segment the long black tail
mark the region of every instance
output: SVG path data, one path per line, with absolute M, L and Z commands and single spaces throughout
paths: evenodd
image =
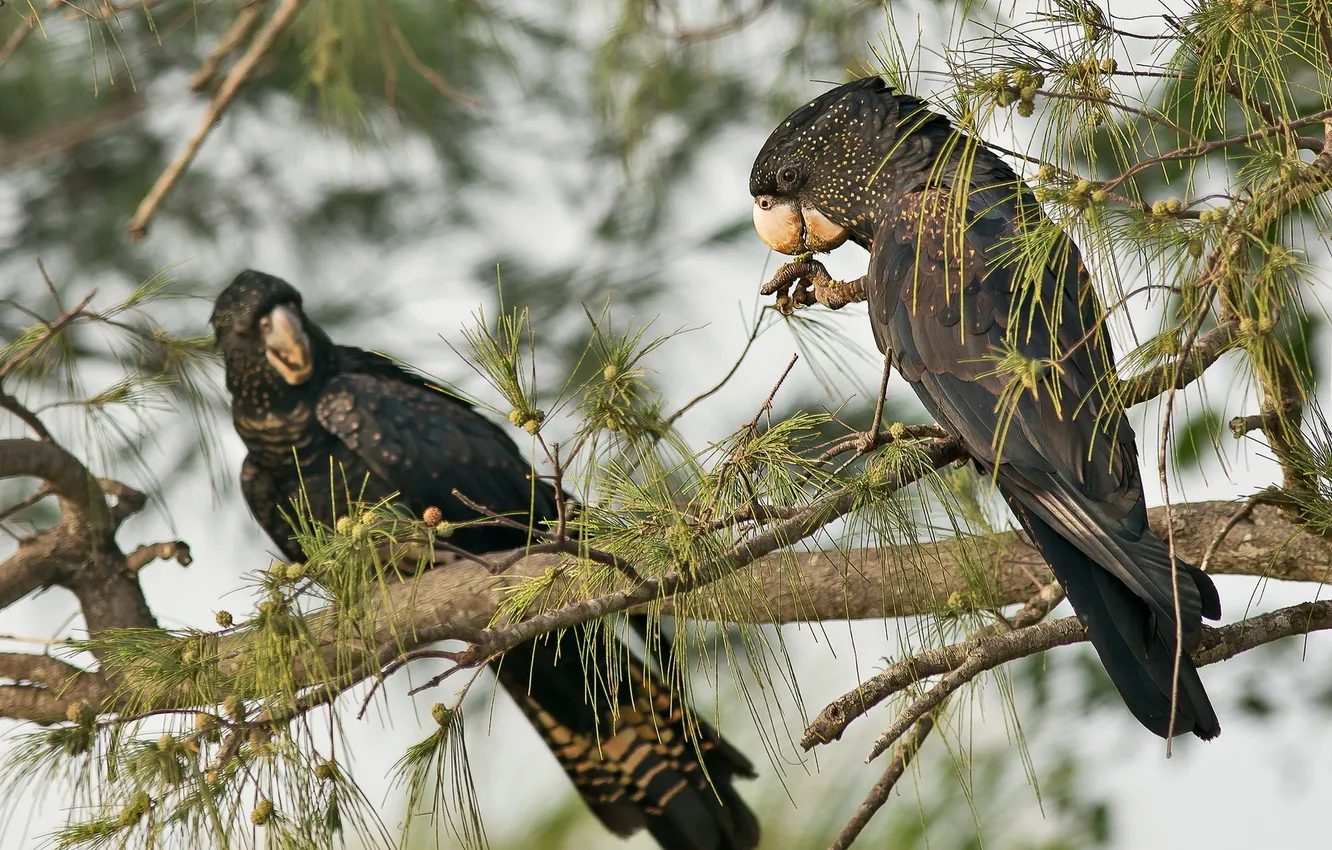
M 691 717 L 688 735 L 680 701 L 616 639 L 599 630 L 595 645 L 589 648 L 585 631 L 573 628 L 557 638 L 551 635 L 509 650 L 499 667 L 497 677 L 541 735 L 593 812 L 612 832 L 625 837 L 645 827 L 664 850 L 753 850 L 759 839 L 759 823 L 733 788 L 733 779 L 754 777 L 752 764 L 706 723 Z M 605 685 L 606 669 L 592 679 L 585 664 L 588 652 L 594 652 L 603 669 L 609 656 L 618 679 L 612 690 Z M 599 683 L 593 693 L 588 682 Z M 614 709 L 606 691 L 613 693 Z
M 1173 615 L 1157 616 L 1142 598 L 1041 518 L 1010 496 L 1008 501 L 1065 590 L 1105 668 L 1128 708 L 1145 728 L 1162 737 L 1169 735 L 1172 682 L 1175 660 L 1175 626 Z M 1181 657 L 1173 733 L 1178 735 L 1190 732 L 1205 740 L 1219 735 L 1220 724 L 1189 654 L 1196 644 L 1201 622 L 1196 612 L 1185 626 L 1185 654 Z M 1208 575 L 1178 560 L 1178 583 L 1193 582 L 1197 588 L 1203 615 L 1213 619 L 1220 617 L 1219 597 Z

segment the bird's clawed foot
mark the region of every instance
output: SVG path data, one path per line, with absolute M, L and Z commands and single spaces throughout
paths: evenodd
M 835 310 L 852 303 L 866 300 L 865 278 L 845 282 L 833 280 L 822 263 L 806 255 L 792 262 L 783 265 L 761 290 L 762 295 L 777 294 L 776 305 L 783 314 L 790 315 L 795 309 L 818 303 Z

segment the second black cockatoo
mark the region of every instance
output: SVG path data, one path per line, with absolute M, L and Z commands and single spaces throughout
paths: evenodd
M 1220 600 L 1210 577 L 1182 561 L 1171 562 L 1167 544 L 1149 529 L 1134 433 L 1112 391 L 1117 375 L 1102 311 L 1076 245 L 1044 216 L 1028 188 L 993 150 L 966 136 L 916 98 L 896 93 L 876 75 L 840 85 L 793 112 L 771 135 L 758 155 L 750 179 L 756 229 L 770 248 L 789 254 L 830 251 L 849 239 L 871 253 L 863 288 L 875 340 L 936 420 L 961 442 L 979 469 L 994 476 L 997 487 L 1054 572 L 1126 705 L 1143 725 L 1160 736 L 1190 732 L 1206 740 L 1219 734 L 1219 722 L 1188 652 L 1198 644 L 1202 617 L 1219 618 Z M 818 264 L 805 262 L 800 286 L 824 287 L 833 307 L 858 287 L 831 282 Z M 1173 688 L 1178 622 L 1184 639 L 1177 689 Z M 1170 727 L 1172 692 L 1177 692 L 1175 723 Z
M 283 514 L 301 497 L 315 520 L 331 527 L 348 512 L 344 492 L 370 504 L 391 496 L 420 518 L 427 507 L 437 507 L 450 523 L 478 519 L 478 515 L 453 495 L 454 489 L 493 512 L 528 517 L 536 524 L 556 517 L 555 491 L 544 481 L 532 482 L 529 465 L 502 429 L 477 413 L 470 405 L 379 354 L 336 344 L 303 313 L 301 293 L 283 280 L 257 271 L 244 271 L 218 296 L 211 320 L 224 361 L 234 424 L 248 450 L 241 474 L 242 493 L 254 515 L 285 556 L 296 561 L 304 557 Z M 613 832 L 626 836 L 646 827 L 664 850 L 751 850 L 758 844 L 758 822 L 732 787 L 734 778 L 754 776 L 751 763 L 705 723 L 695 721 L 695 735 L 687 735 L 681 707 L 666 685 L 635 661 L 618 680 L 616 715 L 605 699 L 589 705 L 586 635 L 577 628 L 512 648 L 498 667 L 499 680 L 542 736 L 593 812 Z M 448 542 L 476 554 L 522 547 L 529 535 L 518 529 L 491 526 L 458 528 Z M 598 629 L 599 640 L 615 640 Z M 629 658 L 622 647 L 614 655 Z

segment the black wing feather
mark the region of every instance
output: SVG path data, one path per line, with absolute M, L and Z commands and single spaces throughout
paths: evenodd
M 681 709 L 667 686 L 632 659 L 614 692 L 614 709 L 604 694 L 599 702 L 588 697 L 588 681 L 594 675 L 584 653 L 591 651 L 631 658 L 624 646 L 606 647 L 614 638 L 578 627 L 512 648 L 496 668 L 499 680 L 536 728 L 597 817 L 612 831 L 623 836 L 645 827 L 665 850 L 750 850 L 758 844 L 758 822 L 731 785 L 734 779 L 754 776 L 751 764 L 709 725 L 695 720 L 687 732 Z M 529 465 L 508 435 L 460 399 L 378 355 L 346 347 L 339 352 L 345 370 L 328 380 L 315 408 L 317 420 L 353 454 L 343 465 L 362 465 L 376 499 L 392 494 L 418 515 L 428 506 L 439 507 L 448 522 L 476 519 L 477 514 L 453 494 L 454 487 L 472 501 L 492 511 L 535 522 L 557 518 L 554 490 L 544 482 L 532 483 Z M 523 545 L 526 534 L 503 528 L 462 528 L 449 541 L 477 554 Z
M 1148 529 L 1133 429 L 1107 391 L 1106 378 L 1115 376 L 1112 352 L 1096 325 L 1100 310 L 1075 245 L 1060 233 L 1034 287 L 1016 284 L 1026 278 L 1014 239 L 1023 218 L 1039 214 L 1019 207 L 1014 176 L 1005 185 L 974 190 L 962 215 L 947 190 L 920 190 L 891 201 L 873 241 L 868 293 L 875 337 L 936 419 L 958 436 L 980 467 L 995 474 L 999 486 L 1064 585 L 1107 668 L 1131 709 L 1153 731 L 1165 735 L 1175 646 L 1174 594 L 1168 548 Z M 1219 616 L 1219 600 L 1208 576 L 1176 561 L 1185 649 L 1197 645 L 1201 615 Z M 1212 737 L 1220 729 L 1193 665 L 1183 658 L 1177 730 Z M 998 370 L 999 357 L 1014 350 L 1031 361 L 1051 361 L 1033 386 L 1014 393 L 1013 377 Z M 996 179 L 1012 173 L 980 155 L 977 165 Z
M 452 493 L 455 489 L 474 502 L 498 513 L 534 510 L 537 520 L 554 518 L 556 509 L 551 488 L 531 484 L 530 467 L 513 442 L 498 427 L 449 395 L 427 385 L 414 385 L 373 374 L 351 373 L 330 378 L 315 408 L 320 425 L 335 435 L 362 460 L 370 472 L 398 490 L 401 500 L 418 512 L 431 505 L 440 508 L 446 520 L 457 523 L 478 516 Z

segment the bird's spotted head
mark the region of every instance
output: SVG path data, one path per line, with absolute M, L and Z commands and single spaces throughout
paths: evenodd
M 885 185 L 882 176 L 899 140 L 899 119 L 905 106 L 919 106 L 919 100 L 897 97 L 878 75 L 854 80 L 830 90 L 795 111 L 774 130 L 756 158 L 750 180 L 755 228 L 765 243 L 774 250 L 788 254 L 833 250 L 849 238 L 866 247 L 873 239 L 874 212 Z
M 240 273 L 218 297 L 210 321 L 214 330 L 216 344 L 224 356 L 229 386 L 245 380 L 271 383 L 274 377 L 291 387 L 305 385 L 314 374 L 317 356 L 316 344 L 323 339 L 323 333 L 304 316 L 300 292 L 282 279 L 257 271 L 247 270 Z

